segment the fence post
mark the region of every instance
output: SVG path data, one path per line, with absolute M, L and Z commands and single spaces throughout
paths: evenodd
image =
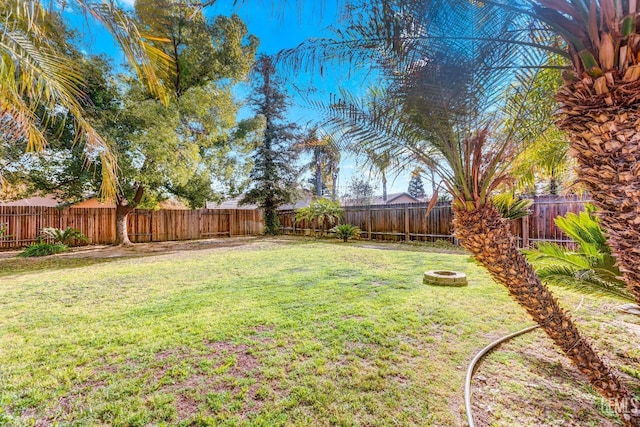
M 296 222 L 295 215 L 293 215 L 292 218 L 292 233 L 294 236 L 297 235 L 296 230 Z
M 233 223 L 233 216 L 234 216 L 231 210 L 229 210 L 228 213 L 229 234 L 229 237 L 232 237 Z
M 404 216 L 405 222 L 404 226 L 405 232 L 405 240 L 407 243 L 410 239 L 410 232 L 409 213 L 409 208 L 405 206 L 404 212 Z
M 155 213 L 157 211 L 153 210 L 150 212 L 149 219 L 149 241 L 151 242 L 155 241 L 153 239 L 153 224 Z
M 371 209 L 369 206 L 367 209 L 368 215 L 367 226 L 367 230 L 368 240 L 372 240 L 372 236 L 371 234 L 372 230 L 372 226 Z
M 522 242 L 523 248 L 525 248 L 529 247 L 529 216 L 527 215 L 522 218 Z

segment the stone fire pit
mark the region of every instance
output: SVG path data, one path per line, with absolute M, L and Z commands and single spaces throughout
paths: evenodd
M 466 275 L 463 273 L 453 271 L 441 270 L 435 270 L 431 271 L 426 271 L 424 274 L 423 283 L 430 285 L 460 287 L 467 286 L 468 284 Z

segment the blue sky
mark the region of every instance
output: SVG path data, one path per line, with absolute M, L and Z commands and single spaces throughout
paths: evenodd
M 292 48 L 310 38 L 316 38 L 332 35 L 328 29 L 337 19 L 334 1 L 325 1 L 322 12 L 318 8 L 319 1 L 305 1 L 303 7 L 299 7 L 294 4 L 275 10 L 266 1 L 256 0 L 248 0 L 240 7 L 234 7 L 231 0 L 222 0 L 206 10 L 206 16 L 236 13 L 244 20 L 250 32 L 260 39 L 259 52 L 273 54 L 283 49 Z M 300 73 L 282 76 L 298 86 L 313 86 L 321 98 L 328 97 L 331 92 L 336 93 L 339 86 L 358 87 L 362 82 L 350 80 L 344 70 L 329 69 L 324 76 Z M 81 34 L 88 34 L 80 47 L 89 54 L 107 53 L 118 63 L 123 63 L 124 59 L 111 38 L 102 28 L 88 25 L 82 17 L 73 20 L 76 27 L 82 30 Z M 294 103 L 289 111 L 291 120 L 302 125 L 319 119 L 318 113 L 309 107 L 303 99 L 292 90 L 290 94 Z M 368 168 L 362 170 L 355 159 L 343 156 L 339 178 L 340 194 L 344 191 L 352 176 L 369 176 Z M 388 193 L 407 191 L 410 171 L 396 178 L 389 176 Z M 134 0 L 118 0 L 125 9 L 133 7 Z M 375 176 L 371 179 L 372 186 L 378 185 L 380 179 Z M 377 188 L 379 194 L 382 188 Z

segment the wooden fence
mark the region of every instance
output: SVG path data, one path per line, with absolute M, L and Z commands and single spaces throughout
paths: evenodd
M 427 216 L 427 203 L 410 204 L 361 206 L 344 206 L 343 222 L 358 226 L 362 232 L 361 237 L 369 239 L 397 241 L 425 241 L 448 240 L 455 243 L 452 231 L 453 212 L 449 204 L 437 205 Z M 573 197 L 542 196 L 534 198 L 531 216 L 512 221 L 512 230 L 519 240 L 520 247 L 528 247 L 538 241 L 550 241 L 565 244 L 571 244 L 571 240 L 555 225 L 554 218 L 568 212 L 581 212 L 588 199 Z M 305 221 L 294 223 L 294 211 L 281 211 L 279 215 L 282 229 L 285 234 L 308 235 L 318 231 L 317 225 Z
M 263 229 L 262 211 L 237 209 L 217 210 L 201 209 L 197 210 L 136 210 L 129 215 L 128 222 L 129 235 L 132 242 L 151 242 L 199 239 L 218 237 L 260 235 Z M 427 203 L 345 207 L 343 222 L 358 226 L 362 231 L 362 237 L 368 239 L 398 241 L 433 241 L 444 239 L 455 243 L 452 233 L 453 212 L 449 204 L 436 206 L 427 216 Z M 0 207 L 0 227 L 6 224 L 8 236 L 0 237 L 0 249 L 19 248 L 37 240 L 41 229 L 45 227 L 65 228 L 74 227 L 84 233 L 92 244 L 112 244 L 115 240 L 115 208 L 72 208 L 62 209 L 43 207 Z M 535 198 L 530 216 L 512 222 L 512 227 L 521 247 L 528 247 L 538 241 L 549 241 L 571 245 L 569 238 L 554 224 L 554 218 L 569 212 L 580 212 L 588 200 L 575 197 L 559 197 L 545 196 Z M 285 234 L 308 235 L 315 233 L 315 225 L 306 222 L 294 223 L 294 211 L 279 211 L 282 230 Z
M 144 210 L 138 209 L 128 215 L 128 232 L 132 242 L 154 242 L 174 240 L 185 240 L 232 236 L 261 235 L 263 227 L 261 211 L 232 209 L 224 210 Z M 20 248 L 36 241 L 42 228 L 49 227 L 64 229 L 68 227 L 77 228 L 88 237 L 90 244 L 112 244 L 115 240 L 115 208 L 72 208 L 60 209 L 49 207 L 0 207 L 0 227 L 7 226 L 6 236 L 0 236 L 0 249 Z

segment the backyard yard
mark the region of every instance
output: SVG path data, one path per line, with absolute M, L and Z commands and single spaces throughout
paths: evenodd
M 465 252 L 440 250 L 424 246 L 359 242 L 346 244 L 293 238 L 250 238 L 176 244 L 150 244 L 127 248 L 88 249 L 41 259 L 0 258 L 0 425 L 98 425 L 353 426 L 466 426 L 463 403 L 464 374 L 474 354 L 494 339 L 532 324 L 525 312 Z M 544 334 L 539 331 L 516 339 L 491 354 L 475 373 L 473 402 L 477 425 L 508 426 L 617 426 L 605 404 Z M 625 381 L 637 390 L 640 329 L 638 318 L 614 311 L 621 301 L 587 295 L 575 317 L 582 330 L 623 374 Z M 451 269 L 466 273 L 470 281 L 467 288 L 430 287 L 421 283 L 424 270 Z M 554 289 L 564 307 L 571 310 L 581 302 L 582 294 Z

